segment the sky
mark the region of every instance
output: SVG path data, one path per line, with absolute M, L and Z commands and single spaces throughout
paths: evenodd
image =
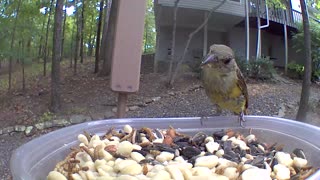
M 73 14 L 74 10 L 75 12 L 75 7 L 73 6 L 70 7 L 66 9 L 67 11 L 68 16 L 69 15 Z
M 73 6 L 69 7 L 65 10 L 67 10 L 67 14 L 70 15 L 72 15 L 74 12 L 75 11 L 75 7 Z M 44 7 L 40 9 L 40 11 L 41 13 L 45 13 L 45 7 Z M 65 8 L 66 7 L 62 8 L 65 9 Z
M 301 12 L 300 5 L 300 1 L 298 0 L 291 0 L 292 6 L 293 9 L 298 11 Z

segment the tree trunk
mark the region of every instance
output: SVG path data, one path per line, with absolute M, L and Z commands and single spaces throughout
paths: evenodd
M 43 41 L 43 36 L 45 25 L 45 21 L 46 23 L 45 18 L 42 25 L 42 28 L 40 38 L 39 44 L 38 59 L 38 63 L 41 57 L 42 59 L 43 55 L 43 43 L 42 45 Z M 47 12 L 47 10 L 45 10 L 45 15 Z
M 16 30 L 17 22 L 20 9 L 22 2 L 22 0 L 19 0 L 17 8 L 16 15 L 14 22 L 14 26 L 12 32 L 11 42 L 10 46 L 10 50 L 12 53 L 14 46 L 15 34 Z M 12 84 L 12 62 L 13 58 L 11 54 L 9 60 L 9 82 L 8 91 L 10 92 Z
M 87 53 L 88 56 L 91 57 L 93 56 L 94 40 L 96 39 L 95 37 L 96 31 L 95 33 L 94 28 L 90 28 L 89 42 Z
M 107 43 L 107 37 L 109 22 L 111 18 L 110 19 L 112 5 L 113 5 L 113 0 L 106 0 L 106 5 L 104 17 L 102 33 L 102 38 L 100 44 L 101 45 L 99 51 L 99 60 L 102 60 L 102 68 L 103 69 L 99 70 L 99 76 L 102 76 L 107 75 L 106 69 L 105 66 L 108 66 L 106 56 L 106 52 L 108 44 Z
M 212 13 L 221 7 L 227 0 L 222 0 L 220 4 L 215 7 L 212 8 L 208 14 L 207 18 L 204 21 L 196 30 L 189 34 L 189 37 L 186 44 L 183 54 L 179 60 L 177 65 L 170 79 L 169 86 L 173 86 L 173 84 L 180 68 L 180 67 L 182 64 L 188 51 L 190 43 L 194 35 L 200 31 L 208 22 L 209 18 L 211 17 Z
M 103 61 L 103 65 L 102 69 L 99 74 L 101 76 L 106 76 L 110 74 L 111 70 L 111 63 L 113 50 L 114 44 L 115 30 L 119 5 L 120 4 L 118 0 L 113 0 L 112 2 L 109 19 L 109 22 L 106 21 L 108 21 L 106 18 L 105 23 L 107 23 L 104 27 L 104 29 L 102 41 L 102 49 L 100 52 L 102 53 L 101 58 Z M 104 42 L 104 36 L 106 40 Z
M 19 43 L 19 61 L 20 59 L 22 70 L 21 68 L 22 72 L 22 91 L 24 94 L 25 90 L 25 61 L 24 63 L 25 59 L 24 47 L 24 43 L 25 42 L 21 41 Z
M 85 24 L 84 26 L 85 22 L 84 18 L 85 4 L 85 0 L 83 0 L 82 3 L 81 19 L 81 30 L 80 45 L 80 60 L 81 64 L 83 63 L 84 53 L 84 30 Z
M 66 22 L 67 18 L 66 7 L 64 11 L 63 28 L 62 36 L 61 51 L 61 61 L 63 60 L 64 54 L 63 56 L 64 48 L 65 33 L 66 27 Z M 65 2 L 67 5 L 68 0 L 66 0 Z
M 95 66 L 94 73 L 98 73 L 99 69 L 100 50 L 100 46 L 101 42 L 100 43 L 101 34 L 101 30 L 103 15 L 104 0 L 101 0 L 100 3 L 99 15 L 97 29 L 96 42 L 95 59 Z M 106 15 L 105 17 L 107 17 Z M 107 14 L 107 11 L 106 12 Z
M 173 64 L 175 57 L 175 49 L 176 33 L 176 25 L 178 9 L 178 4 L 180 0 L 176 0 L 174 6 L 174 10 L 173 23 L 172 38 L 171 51 L 171 55 L 169 67 L 168 74 L 168 80 L 169 82 L 172 75 L 172 72 Z
M 92 36 L 93 34 L 93 37 L 91 39 L 91 50 L 87 53 L 92 57 L 93 56 L 94 48 L 94 42 L 96 38 L 96 32 L 93 32 Z
M 71 51 L 70 63 L 69 68 L 72 68 L 73 66 L 73 60 L 74 56 L 73 58 L 74 54 L 74 40 L 75 28 L 72 28 L 71 41 L 70 51 Z M 75 25 L 76 24 L 76 20 L 74 20 Z
M 307 114 L 309 107 L 310 85 L 311 87 L 311 71 L 312 73 L 311 66 L 312 62 L 311 51 L 311 39 L 310 28 L 308 12 L 307 7 L 305 0 L 300 0 L 301 9 L 302 13 L 303 21 L 304 39 L 305 51 L 305 57 L 304 66 L 305 68 L 304 72 L 304 76 L 302 85 L 302 89 L 300 101 L 299 108 L 296 119 L 300 121 L 306 121 Z
M 25 76 L 25 55 L 27 58 L 31 58 L 32 54 L 30 53 L 32 52 L 31 49 L 31 44 L 32 40 L 30 37 L 27 43 L 27 53 L 25 53 L 23 43 L 22 46 L 22 55 L 23 53 L 22 62 L 22 90 L 24 94 L 25 92 L 26 87 Z
M 154 5 L 155 22 L 156 30 L 156 43 L 155 52 L 156 50 L 154 57 L 153 73 L 158 73 L 158 54 L 161 53 L 157 50 L 159 50 L 160 38 L 161 32 L 160 34 L 161 29 L 159 23 L 160 19 L 159 17 L 161 13 L 161 6 L 158 5 L 158 0 L 155 0 L 153 1 Z
M 46 35 L 45 40 L 44 53 L 44 57 L 43 72 L 43 76 L 46 76 L 46 68 L 48 56 L 48 44 L 49 30 L 51 18 L 52 11 L 53 5 L 53 1 L 55 0 L 51 0 L 50 3 L 50 8 L 48 18 L 47 24 Z
M 91 24 L 90 26 L 89 34 L 88 45 L 88 49 L 86 55 L 87 53 L 87 56 L 91 57 L 93 53 L 93 43 L 95 38 L 93 37 L 95 33 L 94 30 L 93 26 Z M 91 17 L 91 22 L 93 22 L 95 17 L 93 14 Z
M 61 104 L 60 103 L 60 70 L 61 52 L 62 36 L 63 6 L 63 0 L 57 0 L 55 13 L 54 24 L 53 45 L 52 53 L 53 55 L 52 65 L 51 82 L 51 106 L 50 108 L 52 112 L 58 112 L 60 109 Z
M 92 29 L 93 28 L 90 28 L 90 32 L 88 42 L 88 48 L 86 53 L 85 54 L 90 57 L 92 56 L 93 52 L 93 47 L 92 43 L 93 43 L 92 39 L 93 33 L 91 33 Z
M 74 75 L 78 74 L 77 73 L 77 63 L 79 54 L 80 42 L 81 25 L 80 21 L 79 10 L 80 9 L 76 8 L 76 21 L 77 19 L 76 23 L 77 25 L 76 40 L 75 48 L 74 63 Z M 79 2 L 76 0 L 76 4 Z
M 144 53 L 148 52 L 147 51 L 148 39 L 148 30 L 147 32 L 148 27 L 148 23 L 146 20 L 145 31 L 145 40 L 144 49 Z

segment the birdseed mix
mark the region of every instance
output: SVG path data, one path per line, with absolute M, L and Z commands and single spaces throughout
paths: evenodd
M 54 170 L 49 173 L 47 177 L 48 180 L 138 180 L 168 180 L 172 179 L 179 180 L 208 180 L 212 179 L 217 180 L 268 180 L 275 179 L 279 180 L 296 179 L 305 179 L 319 169 L 310 166 L 302 149 L 296 149 L 290 153 L 283 151 L 283 145 L 273 144 L 268 144 L 260 142 L 254 134 L 250 134 L 246 137 L 242 134 L 229 130 L 222 130 L 209 134 L 201 132 L 191 136 L 177 132 L 173 127 L 163 130 L 147 128 L 135 129 L 128 125 L 125 125 L 122 130 L 109 129 L 103 136 L 93 135 L 86 132 L 77 136 L 80 143 L 78 147 L 72 149 L 71 153 L 62 161 L 57 164 Z

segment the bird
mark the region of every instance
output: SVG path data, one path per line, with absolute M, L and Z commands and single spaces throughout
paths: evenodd
M 246 83 L 244 78 L 236 62 L 235 57 L 233 50 L 229 47 L 225 45 L 221 44 L 214 44 L 210 46 L 208 54 L 204 58 L 200 65 L 201 71 L 201 75 L 202 83 L 206 93 L 212 103 L 218 105 L 218 109 L 225 109 L 230 111 L 239 116 L 240 126 L 244 127 L 244 121 L 245 123 L 244 115 L 248 115 L 248 92 Z

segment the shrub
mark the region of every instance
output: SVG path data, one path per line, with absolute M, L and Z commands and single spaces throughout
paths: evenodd
M 275 72 L 275 70 L 273 66 L 273 62 L 268 58 L 263 58 L 252 60 L 251 59 L 248 63 L 244 58 L 238 57 L 236 57 L 236 60 L 239 67 L 243 75 L 246 77 L 257 79 L 266 80 L 272 79 Z
M 242 73 L 245 77 L 249 77 L 250 71 L 250 65 L 245 59 L 245 58 L 238 56 L 235 57 L 235 58 L 238 66 Z
M 304 74 L 304 66 L 296 63 L 289 63 L 288 66 L 288 76 L 292 78 L 295 78 L 302 79 Z M 320 79 L 320 70 L 319 68 L 317 69 L 313 67 L 311 79 L 314 83 L 314 81 L 319 81 Z
M 312 80 L 313 82 L 318 81 L 320 81 L 320 69 L 316 69 L 318 70 L 314 70 L 312 73 Z
M 289 63 L 287 69 L 288 67 L 288 76 L 292 78 L 295 78 L 302 79 L 304 71 L 304 66 L 296 63 Z
M 320 59 L 320 33 L 320 27 L 319 23 L 316 23 L 312 21 L 310 23 L 311 42 L 311 46 L 312 66 L 312 70 L 313 68 L 312 75 L 312 80 L 314 81 L 318 79 L 319 79 Z M 298 25 L 298 32 L 293 34 L 292 41 L 293 39 L 293 46 L 296 50 L 296 52 L 303 52 L 305 48 L 304 41 L 303 26 L 300 22 Z
M 46 112 L 44 112 L 39 118 L 39 122 L 44 122 L 52 120 L 56 117 L 52 112 L 48 111 Z

